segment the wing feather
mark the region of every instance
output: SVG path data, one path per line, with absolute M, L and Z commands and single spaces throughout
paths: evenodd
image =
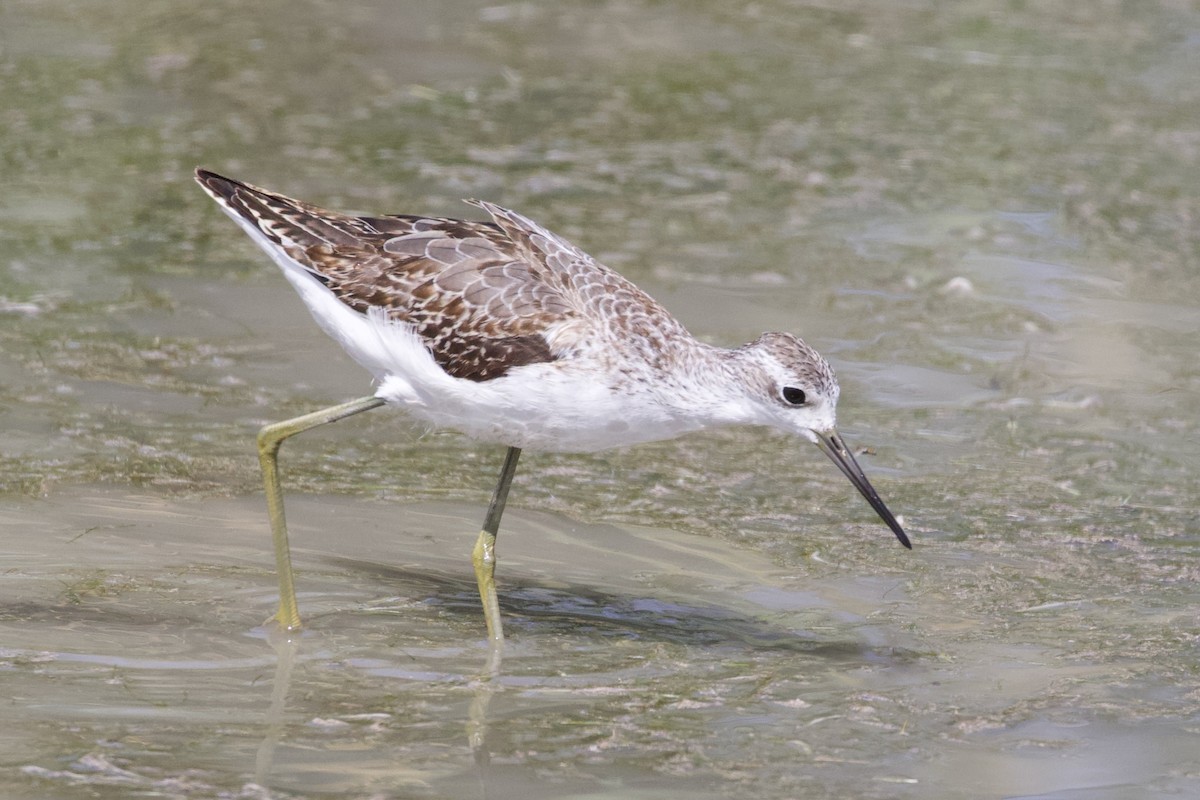
M 521 365 L 552 361 L 564 354 L 553 349 L 545 333 L 580 316 L 542 265 L 531 261 L 497 224 L 415 216 L 357 217 L 336 213 L 207 171 L 197 170 L 197 181 L 218 200 L 255 226 L 349 307 L 365 315 L 373 307 L 384 308 L 389 319 L 408 323 L 424 341 L 438 364 L 451 376 L 478 381 L 494 379 Z

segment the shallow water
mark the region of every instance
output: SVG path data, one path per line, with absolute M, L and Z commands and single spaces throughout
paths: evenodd
M 0 731 L 0 779 L 9 797 L 954 797 L 1122 798 L 1200 795 L 1200 518 L 1197 495 L 1200 298 L 1200 14 L 1188 4 L 860 4 L 823 8 L 786 3 L 316 4 L 50 3 L 0 6 L 0 520 L 0 674 L 9 697 Z M 491 680 L 468 555 L 502 452 L 377 411 L 287 444 L 283 460 L 305 632 L 289 644 L 262 626 L 277 597 L 252 441 L 258 425 L 367 393 L 370 383 L 315 327 L 285 282 L 189 180 L 197 163 L 339 209 L 467 214 L 458 197 L 489 198 L 539 219 L 649 289 L 703 339 L 731 346 L 768 329 L 796 330 L 831 359 L 842 381 L 841 429 L 917 546 L 906 553 L 816 449 L 757 430 L 723 430 L 604 454 L 524 456 L 499 544 L 501 602 L 510 642 Z

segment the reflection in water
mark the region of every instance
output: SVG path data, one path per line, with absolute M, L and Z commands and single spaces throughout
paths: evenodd
M 284 731 L 284 719 L 287 695 L 291 684 L 293 668 L 301 639 L 299 632 L 287 632 L 277 625 L 269 623 L 268 640 L 276 655 L 276 665 L 272 685 L 271 700 L 266 716 L 266 733 L 256 753 L 254 776 L 255 782 L 264 787 L 271 785 L 270 776 L 274 765 L 275 753 Z
M 276 754 L 284 735 L 287 698 L 291 687 L 293 671 L 303 638 L 298 632 L 287 632 L 273 622 L 268 622 L 268 641 L 276 656 L 270 703 L 264 719 L 266 731 L 256 752 L 254 768 L 254 782 L 263 787 L 271 787 Z M 487 749 L 488 712 L 493 695 L 500 687 L 503 643 L 490 642 L 483 670 L 477 677 L 469 682 L 472 693 L 465 729 L 465 742 L 471 753 L 480 785 L 480 796 L 486 798 L 490 755 Z
M 272 777 L 277 749 L 283 741 L 287 700 L 291 687 L 293 671 L 303 638 L 298 632 L 287 632 L 275 623 L 269 622 L 268 641 L 276 656 L 270 703 L 264 719 L 266 731 L 256 752 L 253 780 L 260 786 L 269 787 L 273 785 Z M 476 768 L 482 797 L 487 797 L 487 783 L 490 754 L 487 749 L 488 712 L 492 697 L 499 687 L 503 645 L 492 642 L 489 647 L 483 670 L 479 676 L 469 682 L 472 694 L 465 730 L 465 743 L 469 749 Z
M 482 797 L 487 797 L 488 775 L 491 759 L 491 755 L 488 749 L 488 713 L 494 693 L 500 688 L 500 680 L 503 652 L 503 642 L 493 640 L 489 642 L 487 659 L 482 673 L 472 682 L 473 696 L 470 704 L 466 728 L 467 742 L 471 750 L 479 781 Z

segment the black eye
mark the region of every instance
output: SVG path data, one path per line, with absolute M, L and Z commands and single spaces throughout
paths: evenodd
M 784 387 L 782 390 L 782 398 L 788 403 L 795 406 L 801 406 L 805 404 L 806 400 L 806 395 L 804 391 L 795 387 Z

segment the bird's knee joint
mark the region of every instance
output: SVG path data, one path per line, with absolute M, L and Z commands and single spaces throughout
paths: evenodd
M 495 548 L 496 536 L 485 531 L 480 534 L 472 553 L 473 560 L 478 568 L 494 569 L 496 561 Z

